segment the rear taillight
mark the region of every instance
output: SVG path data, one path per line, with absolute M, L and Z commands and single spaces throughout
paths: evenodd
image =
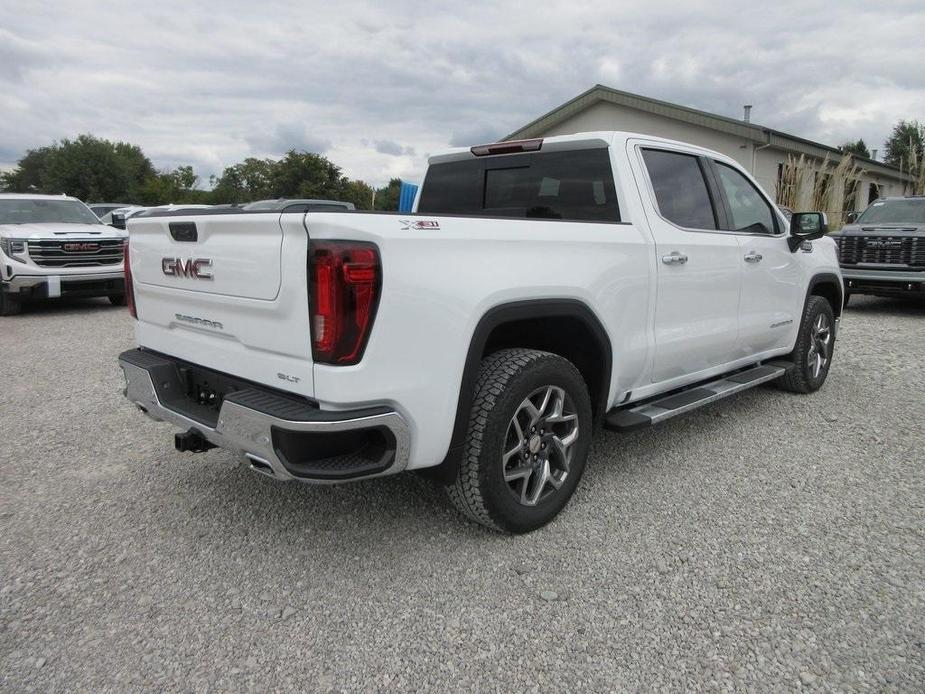
M 132 277 L 129 249 L 129 242 L 126 238 L 124 246 L 124 270 L 125 292 L 127 306 L 131 316 L 137 320 L 137 316 Z
M 381 285 L 381 266 L 377 247 L 371 243 L 336 241 L 311 241 L 309 251 L 310 304 L 313 360 L 319 362 L 340 365 L 355 364 L 361 359 L 375 316 Z

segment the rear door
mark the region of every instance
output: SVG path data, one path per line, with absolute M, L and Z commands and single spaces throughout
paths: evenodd
M 726 211 L 726 229 L 735 234 L 741 250 L 742 283 L 739 308 L 739 333 L 737 347 L 738 357 L 748 357 L 767 351 L 792 345 L 803 304 L 805 288 L 802 272 L 797 255 L 789 250 L 786 230 L 773 205 L 759 187 L 740 170 L 729 163 L 711 160 L 711 164 Z
M 730 362 L 735 357 L 738 326 L 741 262 L 739 245 L 734 235 L 721 231 L 725 223 L 724 208 L 717 204 L 715 188 L 711 187 L 707 163 L 699 156 L 664 143 L 629 140 L 628 153 L 635 169 L 642 199 L 656 244 L 658 275 L 654 330 L 655 352 L 652 381 L 657 383 L 683 377 Z

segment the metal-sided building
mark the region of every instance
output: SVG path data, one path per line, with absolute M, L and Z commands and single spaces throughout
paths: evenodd
M 586 131 L 611 130 L 631 131 L 688 142 L 720 152 L 740 162 L 759 182 L 770 195 L 777 195 L 789 156 L 797 160 L 802 154 L 814 168 L 827 159 L 831 165 L 839 163 L 843 156 L 838 149 L 743 120 L 726 117 L 618 90 L 601 85 L 597 85 L 507 136 L 508 140 L 569 134 Z M 855 163 L 861 170 L 852 207 L 860 211 L 878 197 L 906 194 L 912 190 L 913 177 L 885 163 L 854 156 Z M 809 178 L 803 185 L 813 186 Z

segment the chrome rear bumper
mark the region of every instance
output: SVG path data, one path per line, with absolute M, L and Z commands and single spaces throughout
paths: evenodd
M 404 418 L 397 412 L 381 408 L 341 412 L 305 407 L 293 408 L 290 400 L 267 392 L 261 392 L 249 400 L 262 402 L 260 410 L 235 401 L 233 395 L 222 402 L 215 425 L 205 423 L 165 405 L 152 378 L 152 372 L 165 365 L 165 358 L 138 349 L 120 354 L 119 362 L 126 379 L 125 397 L 155 421 L 166 421 L 185 431 L 192 430 L 214 445 L 236 453 L 255 470 L 281 480 L 295 480 L 317 483 L 332 483 L 390 475 L 406 468 L 410 451 L 410 431 Z M 391 441 L 378 460 L 352 454 L 321 459 L 320 473 L 301 474 L 297 466 L 286 460 L 280 436 L 299 441 L 302 434 L 310 447 L 313 433 L 322 438 L 334 434 L 355 432 L 359 435 L 383 429 L 389 431 Z M 265 411 L 275 409 L 279 412 L 302 412 L 298 417 L 292 419 Z

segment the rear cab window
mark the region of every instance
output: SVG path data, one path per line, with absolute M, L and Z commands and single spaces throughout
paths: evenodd
M 434 215 L 460 215 L 544 219 L 570 221 L 621 222 L 620 212 L 608 148 L 601 148 L 579 150 L 524 153 L 467 159 L 433 164 L 428 168 L 418 203 L 418 213 Z

